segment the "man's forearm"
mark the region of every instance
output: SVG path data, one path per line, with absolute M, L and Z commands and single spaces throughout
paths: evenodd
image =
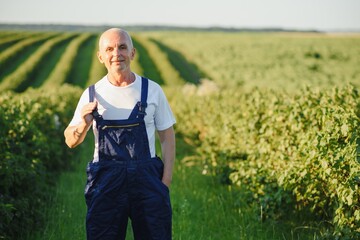
M 171 183 L 172 179 L 174 162 L 175 162 L 175 148 L 176 150 L 175 143 L 175 136 L 173 128 L 172 127 L 170 128 L 159 132 L 160 139 L 162 152 L 162 156 L 164 163 L 164 170 L 162 179 L 163 183 L 169 187 Z
M 80 124 L 76 126 L 69 126 L 65 129 L 64 133 L 65 139 L 66 144 L 71 148 L 74 148 L 83 142 L 87 133 L 87 131 L 90 126 L 91 125 L 84 124 Z

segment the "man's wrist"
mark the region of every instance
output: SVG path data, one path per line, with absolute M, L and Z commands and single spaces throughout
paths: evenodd
M 163 176 L 162 181 L 168 188 L 171 184 L 172 180 L 171 178 L 164 177 Z

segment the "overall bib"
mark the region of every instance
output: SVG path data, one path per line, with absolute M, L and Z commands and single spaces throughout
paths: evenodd
M 99 156 L 99 162 L 89 162 L 87 169 L 87 182 L 85 192 L 85 197 L 88 210 L 86 220 L 87 239 L 116 240 L 125 239 L 128 220 L 128 217 L 131 221 L 135 240 L 155 239 L 164 240 L 171 240 L 171 224 L 172 214 L 169 193 L 169 189 L 161 182 L 164 166 L 162 161 L 159 157 L 152 158 L 150 154 L 149 145 L 144 118 L 147 105 L 148 85 L 148 79 L 142 77 L 141 101 L 136 104 L 127 120 L 106 120 L 95 110 L 93 114 L 98 132 Z M 94 86 L 89 87 L 90 101 L 93 101 L 95 93 Z

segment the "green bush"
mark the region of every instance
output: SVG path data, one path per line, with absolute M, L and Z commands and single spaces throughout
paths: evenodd
M 269 217 L 275 219 L 282 218 L 287 215 L 300 216 L 306 215 L 311 220 L 323 223 L 321 233 L 322 237 L 349 239 L 359 238 L 360 234 L 360 163 L 359 155 L 360 129 L 360 97 L 357 89 L 353 87 L 323 91 L 304 89 L 298 94 L 292 95 L 278 92 L 254 90 L 248 93 L 237 90 L 226 90 L 206 96 L 191 95 L 187 88 L 186 93 L 171 97 L 171 103 L 178 120 L 177 131 L 199 145 L 199 151 L 204 160 L 204 170 L 216 175 L 224 183 L 234 183 L 247 189 L 252 193 L 248 200 L 259 204 L 264 219 Z
M 57 173 L 71 165 L 70 151 L 65 147 L 63 132 L 72 115 L 76 99 L 79 95 L 79 90 L 64 85 L 56 91 L 46 92 L 32 90 L 22 94 L 7 93 L 0 96 L 0 137 L 0 179 L 0 238 L 18 239 L 29 231 L 40 226 L 44 215 L 43 211 L 45 203 L 49 200 L 52 190 L 51 186 L 55 184 Z

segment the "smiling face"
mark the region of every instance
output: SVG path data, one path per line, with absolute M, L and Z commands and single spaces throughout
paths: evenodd
M 98 56 L 100 62 L 104 64 L 107 69 L 109 73 L 114 72 L 120 73 L 121 72 L 131 71 L 130 68 L 130 63 L 133 59 L 135 54 L 135 50 L 130 37 L 126 31 L 119 29 L 109 29 L 101 35 L 99 43 L 99 47 Z

